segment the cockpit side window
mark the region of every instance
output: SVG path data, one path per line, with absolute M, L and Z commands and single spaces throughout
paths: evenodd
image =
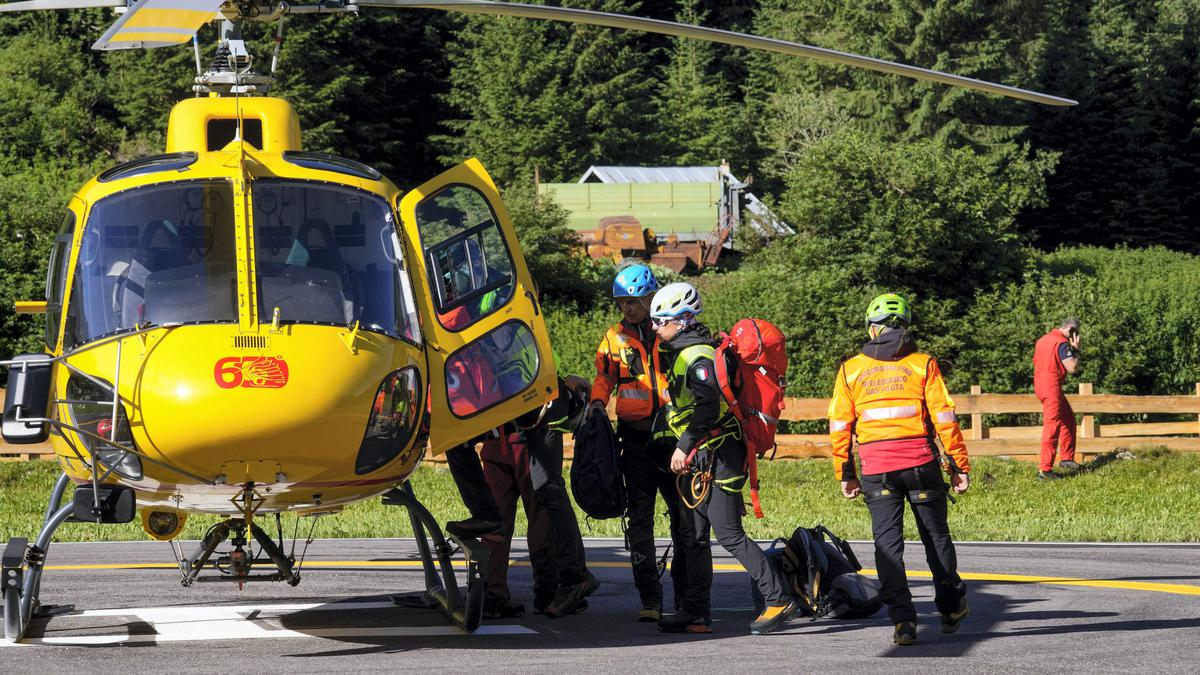
M 65 285 L 71 246 L 75 224 L 74 212 L 68 211 L 54 241 L 51 252 L 46 284 L 45 298 L 47 303 L 44 343 L 51 351 L 57 346 L 59 329 L 62 316 L 62 302 L 65 295 Z
M 416 206 L 415 216 L 427 262 L 439 322 L 448 329 L 458 331 L 504 306 L 511 297 L 514 284 L 513 263 L 494 213 L 485 197 L 474 188 L 464 185 L 450 185 L 426 198 Z

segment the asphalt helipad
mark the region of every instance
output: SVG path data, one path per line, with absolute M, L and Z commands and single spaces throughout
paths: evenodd
M 434 611 L 395 606 L 389 595 L 423 590 L 423 579 L 412 540 L 319 540 L 311 546 L 299 587 L 270 583 L 248 584 L 244 591 L 224 582 L 181 587 L 166 543 L 54 544 L 41 591 L 44 603 L 75 603 L 76 612 L 35 621 L 22 645 L 0 644 L 0 672 L 75 672 L 117 668 L 126 672 L 466 671 L 554 671 L 789 672 L 878 670 L 916 672 L 980 671 L 1195 672 L 1200 658 L 1200 545 L 959 544 L 960 569 L 969 581 L 972 613 L 956 636 L 941 636 L 932 604 L 929 577 L 920 545 L 909 546 L 910 575 L 922 622 L 919 644 L 894 648 L 885 614 L 859 621 L 795 619 L 780 633 L 751 637 L 746 628 L 753 616 L 747 575 L 718 548 L 714 586 L 715 632 L 709 636 L 671 636 L 633 620 L 639 606 L 621 541 L 589 540 L 589 562 L 602 584 L 585 614 L 554 620 L 530 613 L 519 619 L 489 622 L 469 636 L 451 627 Z M 523 547 L 518 549 L 510 581 L 518 598 L 530 604 L 530 572 Z M 871 568 L 870 544 L 855 543 L 861 559 Z

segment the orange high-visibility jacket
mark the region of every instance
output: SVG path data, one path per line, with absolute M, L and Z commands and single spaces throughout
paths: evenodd
M 927 354 L 914 352 L 894 361 L 878 360 L 860 353 L 844 362 L 838 372 L 828 413 L 835 474 L 837 480 L 849 480 L 857 475 L 851 453 L 852 437 L 856 436 L 864 474 L 875 474 L 918 466 L 934 459 L 933 432 L 940 437 L 945 450 L 959 471 L 968 472 L 970 468 L 966 446 L 955 416 L 955 408 L 935 359 Z
M 595 357 L 596 373 L 590 398 L 606 405 L 615 391 L 617 418 L 628 422 L 650 419 L 670 398 L 667 378 L 661 366 L 659 356 L 659 340 L 655 335 L 648 356 L 646 347 L 638 337 L 636 328 L 628 327 L 622 322 L 616 324 L 609 329 L 597 349 Z

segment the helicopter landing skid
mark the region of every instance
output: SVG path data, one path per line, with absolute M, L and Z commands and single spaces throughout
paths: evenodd
M 455 626 L 472 633 L 481 623 L 486 583 L 485 572 L 490 553 L 478 539 L 450 536 L 449 542 L 432 515 L 416 498 L 410 483 L 406 483 L 387 493 L 382 504 L 404 506 L 408 511 L 417 546 L 423 565 L 426 588 L 422 598 L 424 606 L 438 608 Z M 464 599 L 453 568 L 452 557 L 455 551 L 451 543 L 461 549 L 466 560 L 467 574 L 466 594 Z M 400 605 L 411 605 L 413 599 L 409 596 L 397 595 L 392 597 L 393 602 Z M 434 540 L 431 548 L 430 537 Z
M 74 508 L 71 503 L 54 510 L 49 510 L 42 529 L 32 546 L 26 538 L 14 537 L 9 539 L 0 558 L 0 585 L 3 597 L 4 638 L 12 643 L 20 641 L 28 628 L 32 618 L 71 611 L 73 606 L 59 605 L 42 607 L 39 601 L 40 583 L 52 537 L 60 525 L 73 515 Z M 51 503 L 51 509 L 58 505 Z

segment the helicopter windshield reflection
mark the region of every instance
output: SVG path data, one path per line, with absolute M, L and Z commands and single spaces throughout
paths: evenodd
M 233 191 L 228 181 L 209 181 L 154 185 L 122 192 L 98 201 L 91 211 L 83 236 L 73 281 L 64 340 L 69 347 L 112 333 L 146 325 L 173 322 L 232 322 L 237 321 Z
M 350 325 L 357 320 L 363 329 L 377 331 L 415 341 L 417 335 L 415 306 L 404 278 L 402 251 L 395 250 L 394 223 L 391 210 L 383 199 L 350 188 L 292 181 L 255 181 L 252 190 L 259 311 L 263 321 L 270 321 L 277 307 L 282 322 Z

